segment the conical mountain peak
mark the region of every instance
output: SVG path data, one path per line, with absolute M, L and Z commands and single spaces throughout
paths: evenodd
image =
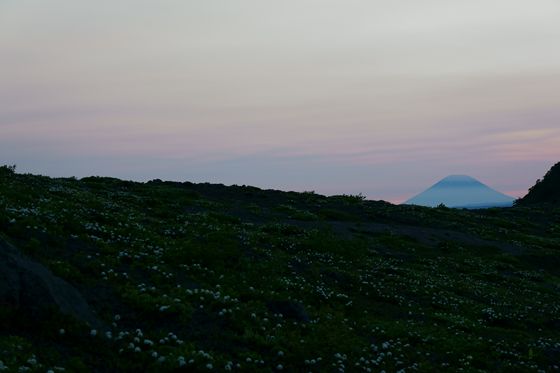
M 484 185 L 479 181 L 471 176 L 465 175 L 450 175 L 438 181 L 434 186 L 450 187 L 465 186 Z
M 441 180 L 444 181 L 477 181 L 477 182 L 479 181 L 470 176 L 466 175 L 450 175 Z
M 511 206 L 513 202 L 514 198 L 501 193 L 491 188 L 472 177 L 467 175 L 449 175 L 438 182 L 423 192 L 405 202 L 407 204 L 411 204 L 434 207 L 443 204 L 449 207 L 464 207 L 477 208 L 499 206 Z

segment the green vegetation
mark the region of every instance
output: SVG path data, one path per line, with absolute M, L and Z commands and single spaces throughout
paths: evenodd
M 560 208 L 550 205 L 482 210 L 463 210 L 394 205 L 364 200 L 363 195 L 326 197 L 313 193 L 280 192 L 249 187 L 155 181 L 138 183 L 110 178 L 59 179 L 15 173 L 10 166 L 0 168 L 0 240 L 7 241 L 33 260 L 42 264 L 81 292 L 101 323 L 96 327 L 50 306 L 32 314 L 0 292 L 0 371 L 58 372 L 121 371 L 301 371 L 402 372 L 465 371 L 514 372 L 559 370 L 560 353 Z

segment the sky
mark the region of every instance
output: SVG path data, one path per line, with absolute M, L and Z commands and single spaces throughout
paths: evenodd
M 16 164 L 19 171 L 58 177 L 102 175 L 142 181 L 154 179 L 246 185 L 285 190 L 310 191 L 328 195 L 361 193 L 371 199 L 401 203 L 449 174 L 468 174 L 503 192 L 520 198 L 560 157 L 560 4 L 557 0 L 395 0 L 391 1 L 369 0 L 97 0 L 0 0 L 0 164 Z

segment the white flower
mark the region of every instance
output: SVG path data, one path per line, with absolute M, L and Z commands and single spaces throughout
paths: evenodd
M 59 330 L 59 334 L 62 335 L 66 334 L 65 333 L 65 329 L 60 328 L 62 329 Z
M 212 370 L 213 369 L 213 365 L 210 363 L 209 362 L 206 366 L 207 369 Z
M 184 367 L 182 366 L 186 365 L 186 362 L 184 357 L 182 356 L 181 355 L 178 359 L 179 368 L 180 367 Z
M 278 351 L 278 356 L 284 356 L 284 352 L 282 351 Z
M 283 365 L 279 364 L 278 364 L 276 368 L 278 370 L 283 370 Z
M 92 329 L 90 332 L 90 335 L 94 337 L 95 336 L 97 335 L 97 331 L 96 329 Z

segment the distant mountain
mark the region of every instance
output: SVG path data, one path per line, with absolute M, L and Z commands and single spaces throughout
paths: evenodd
M 423 192 L 406 201 L 405 204 L 409 204 L 433 207 L 443 204 L 448 207 L 467 208 L 511 207 L 515 198 L 506 195 L 495 190 L 475 179 L 466 175 L 450 175 L 432 186 Z
M 525 205 L 539 203 L 547 203 L 560 204 L 560 162 L 552 167 L 546 174 L 542 180 L 538 180 L 534 186 L 530 188 L 528 194 L 519 200 L 518 200 L 517 204 L 521 205 Z

